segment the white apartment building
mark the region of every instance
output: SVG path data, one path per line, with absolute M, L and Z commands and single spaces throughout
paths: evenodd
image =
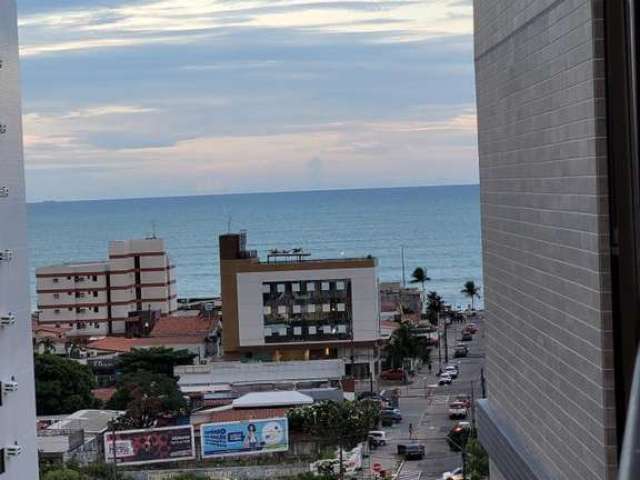
M 14 0 L 1 0 L 0 5 L 0 340 L 0 480 L 38 479 L 38 464 L 36 432 L 36 421 L 33 370 L 28 272 L 25 194 L 22 143 L 21 104 L 16 8 Z
M 37 281 L 38 307 L 40 311 L 39 321 L 73 328 L 68 332 L 68 336 L 98 336 L 112 334 L 122 334 L 126 332 L 126 323 L 137 311 L 158 310 L 163 314 L 169 314 L 177 310 L 175 287 L 174 266 L 166 252 L 164 240 L 156 238 L 121 241 L 112 241 L 109 245 L 109 260 L 93 262 L 70 263 L 39 268 L 36 273 Z

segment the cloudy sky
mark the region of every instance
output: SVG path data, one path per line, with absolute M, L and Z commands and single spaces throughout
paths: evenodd
M 32 200 L 107 198 L 362 187 L 477 183 L 471 0 L 23 0 L 19 0 L 28 196 Z

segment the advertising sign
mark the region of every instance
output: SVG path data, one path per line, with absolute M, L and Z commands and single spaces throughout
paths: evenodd
M 132 465 L 189 460 L 195 458 L 195 447 L 193 426 L 181 426 L 139 430 L 119 431 L 115 432 L 115 442 L 111 431 L 104 434 L 105 458 L 106 463 L 116 463 L 122 465 Z
M 201 426 L 201 436 L 202 458 L 236 455 L 245 455 L 288 451 L 288 423 L 287 418 L 272 418 L 259 420 L 205 424 Z

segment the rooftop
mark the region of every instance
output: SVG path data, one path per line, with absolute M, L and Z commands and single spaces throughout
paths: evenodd
M 271 391 L 267 392 L 255 392 L 249 393 L 233 401 L 232 404 L 234 409 L 241 408 L 260 408 L 307 405 L 312 404 L 314 401 L 312 397 L 303 394 L 297 391 Z
M 72 414 L 67 416 L 63 419 L 51 425 L 48 429 L 53 430 L 60 429 L 62 430 L 81 429 L 88 433 L 99 433 L 103 431 L 107 428 L 110 421 L 123 415 L 126 412 L 109 410 L 79 410 Z

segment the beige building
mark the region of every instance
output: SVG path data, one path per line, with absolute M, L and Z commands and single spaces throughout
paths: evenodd
M 372 371 L 375 377 L 378 367 L 380 334 L 376 259 L 371 257 L 350 259 L 308 259 L 309 255 L 298 249 L 287 251 L 272 251 L 264 262 L 255 253 L 246 249 L 246 234 L 226 234 L 220 237 L 220 257 L 223 323 L 223 345 L 225 357 L 231 359 L 270 361 L 291 360 L 315 360 L 337 358 L 345 359 L 347 375 L 351 374 L 352 362 L 356 377 L 367 378 Z
M 164 316 L 177 310 L 174 270 L 162 239 L 149 238 L 139 240 L 115 241 L 109 242 L 109 259 L 104 261 L 63 264 L 39 268 L 36 273 L 39 315 L 39 322 L 72 327 L 68 336 L 91 336 L 126 333 L 126 322 L 134 317 L 137 311 L 159 310 Z

